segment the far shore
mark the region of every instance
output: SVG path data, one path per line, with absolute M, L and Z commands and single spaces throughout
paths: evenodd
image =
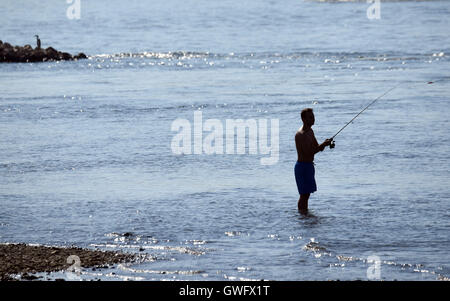
M 10 244 L 0 243 L 0 281 L 16 280 L 15 275 L 20 275 L 19 280 L 39 280 L 39 277 L 32 275 L 41 272 L 51 272 L 67 270 L 77 263 L 79 257 L 79 266 L 84 268 L 101 267 L 113 264 L 132 261 L 137 258 L 135 254 L 125 253 L 113 251 L 104 251 L 75 247 L 36 246 L 21 243 L 15 244 Z

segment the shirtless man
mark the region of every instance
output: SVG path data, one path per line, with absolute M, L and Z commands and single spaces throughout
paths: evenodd
M 308 210 L 308 201 L 310 194 L 317 190 L 316 184 L 314 176 L 315 172 L 314 165 L 314 155 L 319 152 L 324 150 L 326 146 L 330 145 L 333 139 L 326 139 L 323 143 L 319 145 L 311 128 L 315 121 L 313 110 L 310 108 L 304 108 L 301 113 L 301 118 L 303 122 L 303 126 L 298 130 L 295 136 L 295 140 L 298 157 L 295 167 L 295 177 L 300 197 L 298 203 L 298 209 L 301 214 L 307 214 Z

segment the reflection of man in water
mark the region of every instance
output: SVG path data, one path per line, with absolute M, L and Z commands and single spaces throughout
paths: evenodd
M 308 201 L 310 194 L 317 190 L 316 184 L 314 176 L 315 172 L 314 165 L 314 155 L 319 152 L 324 150 L 325 147 L 331 144 L 332 140 L 327 138 L 323 143 L 319 145 L 311 128 L 315 121 L 313 110 L 310 108 L 304 108 L 301 113 L 301 118 L 303 122 L 303 126 L 298 130 L 295 136 L 295 140 L 298 157 L 295 167 L 295 177 L 300 197 L 298 203 L 298 209 L 302 214 L 306 214 L 308 211 Z

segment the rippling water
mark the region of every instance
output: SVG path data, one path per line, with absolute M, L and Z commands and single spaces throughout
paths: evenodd
M 79 246 L 142 253 L 148 256 L 140 263 L 84 272 L 81 278 L 152 280 L 173 279 L 202 280 L 251 279 L 291 280 L 366 279 L 372 256 L 380 258 L 380 278 L 387 280 L 441 280 L 450 278 L 449 129 L 449 1 L 381 2 L 381 20 L 368 20 L 366 13 L 369 4 L 302 1 L 160 1 L 145 5 L 140 1 L 81 1 L 81 19 L 68 20 L 66 1 L 44 6 L 23 1 L 1 1 L 1 40 L 14 44 L 33 44 L 33 34 L 39 34 L 44 48 L 50 45 L 59 50 L 88 54 L 89 60 L 32 64 L 1 64 L 0 72 L 0 241 Z M 193 121 L 195 111 L 201 111 L 205 119 L 280 119 L 279 161 L 273 165 L 260 165 L 261 155 L 174 155 L 171 149 L 171 123 L 179 117 Z M 319 141 L 331 136 L 372 100 L 397 84 L 397 88 L 376 103 L 336 138 L 336 149 L 316 155 L 317 192 L 310 199 L 311 216 L 303 217 L 296 211 L 298 196 L 293 173 L 296 155 L 293 137 L 300 124 L 299 110 L 312 106 L 316 113 L 315 133 Z M 63 272 L 44 277 L 64 277 Z

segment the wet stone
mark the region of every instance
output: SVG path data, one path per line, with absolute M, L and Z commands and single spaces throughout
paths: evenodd
M 111 251 L 105 251 L 86 249 L 75 247 L 59 247 L 37 246 L 32 246 L 24 244 L 0 244 L 0 262 L 9 264 L 0 264 L 0 280 L 14 280 L 11 275 L 21 275 L 21 279 L 28 280 L 35 280 L 40 278 L 30 274 L 42 272 L 49 272 L 66 270 L 73 265 L 74 261 L 67 263 L 69 256 L 79 258 L 79 262 L 81 266 L 86 268 L 97 267 L 102 267 L 113 264 L 132 261 L 137 257 L 133 254 Z

